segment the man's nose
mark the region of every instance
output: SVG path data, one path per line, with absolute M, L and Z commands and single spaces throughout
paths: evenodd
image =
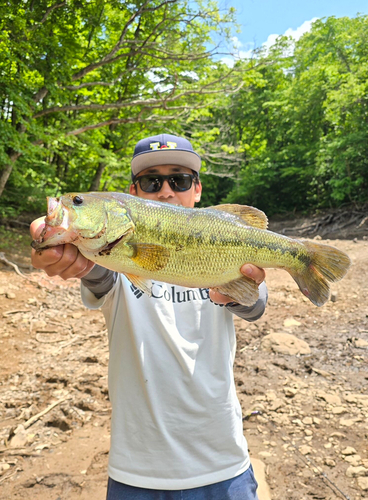
M 175 195 L 174 191 L 171 188 L 167 179 L 165 179 L 163 183 L 162 187 L 158 194 L 159 194 L 159 197 L 167 198 L 168 197 L 174 197 Z

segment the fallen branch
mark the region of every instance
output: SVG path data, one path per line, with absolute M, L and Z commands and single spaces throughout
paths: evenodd
M 358 228 L 362 227 L 368 219 L 368 216 L 364 218 L 363 219 L 359 224 L 357 227 Z
M 28 420 L 23 424 L 22 424 L 24 428 L 25 429 L 29 428 L 32 425 L 38 420 L 49 412 L 58 405 L 60 404 L 69 398 L 68 396 L 65 397 L 53 403 L 48 407 L 44 410 L 35 415 Z
M 47 289 L 47 287 L 45 287 L 27 276 L 20 271 L 18 266 L 14 263 L 8 260 L 3 252 L 0 252 L 0 262 L 2 262 L 7 265 L 14 268 L 15 272 L 20 276 L 25 279 L 29 281 L 33 284 L 40 288 L 44 288 Z
M 12 262 L 8 260 L 3 252 L 0 252 L 0 261 L 4 263 L 9 266 L 13 267 L 18 275 L 26 279 L 30 279 L 20 271 L 18 266 Z
M 59 338 L 49 339 L 42 339 L 42 337 L 40 337 L 40 334 L 36 334 L 35 338 L 37 342 L 47 344 L 62 342 L 65 340 L 61 335 Z M 48 332 L 39 332 L 42 333 L 56 333 L 58 332 L 50 331 Z
M 17 468 L 16 469 L 6 476 L 2 477 L 0 480 L 0 484 L 6 480 L 10 478 L 16 474 L 18 472 L 22 470 L 23 469 Z
M 6 448 L 4 449 L 0 449 L 0 453 L 9 456 L 16 456 L 35 457 L 39 457 L 40 455 L 39 453 L 25 450 L 24 448 Z

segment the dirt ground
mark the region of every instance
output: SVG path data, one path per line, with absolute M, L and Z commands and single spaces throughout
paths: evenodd
M 368 301 L 368 225 L 365 221 L 356 232 L 343 234 L 344 239 L 330 239 L 325 241 L 347 252 L 353 264 L 345 279 L 332 286 L 332 300 L 321 308 L 314 307 L 298 290 L 296 285 L 286 272 L 274 270 L 267 271 L 269 301 L 266 314 L 253 325 L 236 318 L 238 344 L 235 365 L 235 378 L 244 416 L 244 429 L 251 455 L 264 461 L 273 500 L 345 499 L 356 500 L 368 499 Z M 108 346 L 102 313 L 85 309 L 79 298 L 79 283 L 75 280 L 65 282 L 31 269 L 28 251 L 16 248 L 5 250 L 5 258 L 18 265 L 26 278 L 17 274 L 12 266 L 0 263 L 0 495 L 3 500 L 52 500 L 77 499 L 100 500 L 105 498 L 110 409 L 107 387 Z M 262 340 L 271 333 L 289 333 L 304 341 L 311 350 L 306 354 L 285 354 L 263 349 Z M 288 230 L 287 235 L 304 234 L 300 224 Z M 326 234 L 320 225 L 317 229 L 317 239 Z M 283 223 L 277 222 L 272 229 L 280 230 Z M 311 221 L 303 221 L 303 227 L 307 228 Z

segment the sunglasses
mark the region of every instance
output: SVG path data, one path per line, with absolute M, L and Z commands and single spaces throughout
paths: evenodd
M 149 193 L 156 193 L 160 191 L 162 187 L 165 180 L 167 180 L 170 187 L 173 191 L 178 192 L 183 192 L 188 190 L 192 187 L 193 180 L 197 178 L 197 176 L 192 174 L 186 173 L 175 173 L 170 175 L 150 174 L 146 174 L 136 178 L 133 182 L 135 186 L 138 183 L 142 191 Z

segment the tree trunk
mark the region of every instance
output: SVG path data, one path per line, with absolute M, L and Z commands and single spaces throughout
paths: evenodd
M 0 198 L 2 195 L 9 177 L 12 171 L 15 162 L 20 155 L 21 157 L 21 153 L 12 153 L 9 157 L 9 163 L 5 165 L 2 169 L 0 173 Z
M 105 168 L 106 168 L 106 164 L 102 162 L 100 162 L 96 171 L 93 179 L 90 186 L 89 191 L 98 191 L 100 186 L 101 178 Z

